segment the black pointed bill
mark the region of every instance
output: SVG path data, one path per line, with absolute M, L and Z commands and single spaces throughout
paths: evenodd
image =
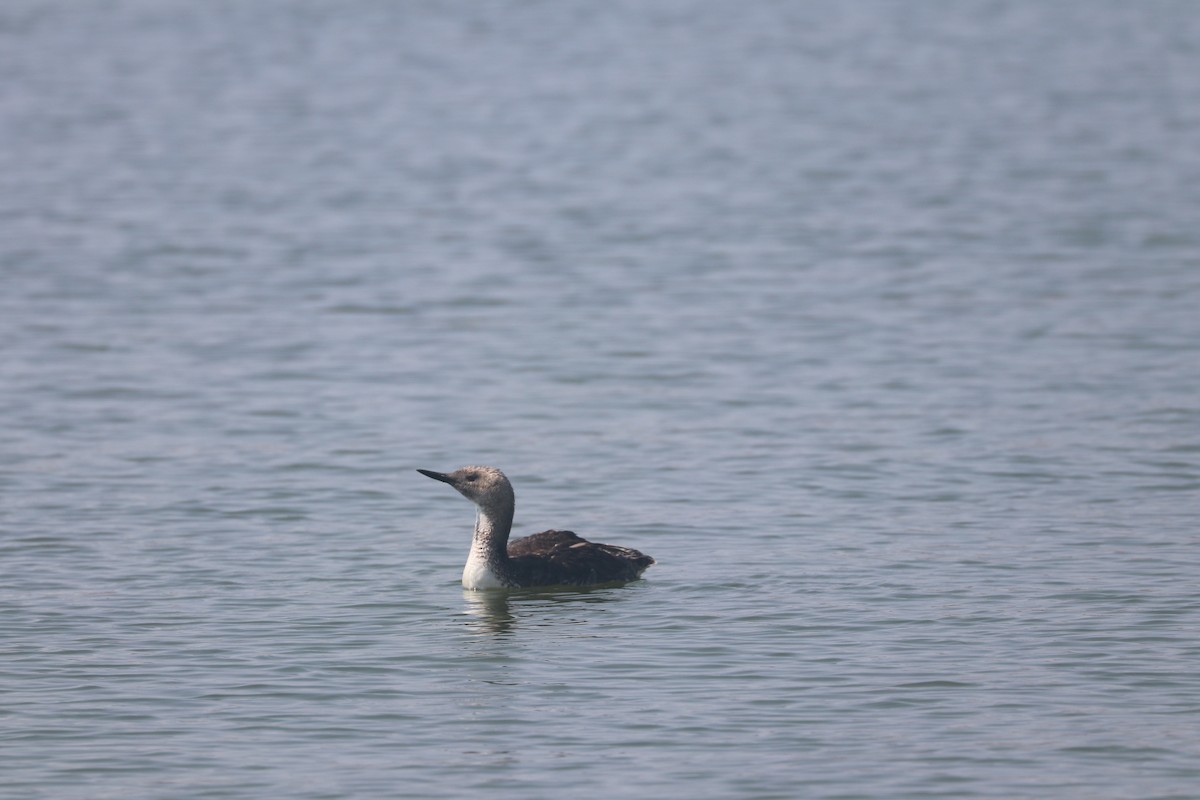
M 421 469 L 417 469 L 418 472 L 430 478 L 453 485 L 455 481 L 453 477 L 447 474 Z

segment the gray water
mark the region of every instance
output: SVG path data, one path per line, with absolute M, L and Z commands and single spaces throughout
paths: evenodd
M 5 0 L 0 18 L 0 795 L 16 798 L 551 798 L 1179 798 L 1200 796 L 1200 18 L 1193 2 L 243 2 Z M 500 465 L 516 484 L 518 535 L 554 526 L 649 552 L 659 563 L 635 584 L 580 592 L 466 593 L 458 583 L 474 515 L 467 501 L 412 469 L 448 470 L 471 462 Z

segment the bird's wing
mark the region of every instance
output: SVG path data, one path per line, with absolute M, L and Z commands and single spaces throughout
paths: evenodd
M 509 545 L 510 566 L 524 585 L 581 584 L 634 579 L 648 566 L 655 561 L 651 558 L 633 549 L 589 542 L 569 531 L 551 530 L 513 541 Z

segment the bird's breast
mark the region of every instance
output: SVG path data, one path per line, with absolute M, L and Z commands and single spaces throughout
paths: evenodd
M 462 577 L 462 584 L 465 589 L 478 590 L 504 588 L 506 584 L 502 581 L 484 555 L 478 552 L 473 548 L 464 569 Z

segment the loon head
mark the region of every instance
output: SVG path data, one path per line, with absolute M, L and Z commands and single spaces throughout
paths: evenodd
M 511 484 L 503 473 L 497 468 L 488 466 L 467 466 L 450 473 L 442 473 L 421 469 L 416 470 L 426 476 L 449 484 L 464 496 L 481 508 L 511 507 L 514 502 L 514 494 Z

